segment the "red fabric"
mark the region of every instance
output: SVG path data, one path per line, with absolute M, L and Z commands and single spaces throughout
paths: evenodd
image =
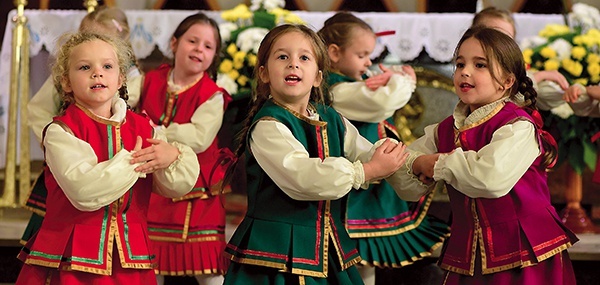
M 600 148 L 598 149 L 597 150 L 597 160 L 594 173 L 592 179 L 592 181 L 595 183 L 599 183 L 600 185 Z M 593 142 L 597 141 L 600 137 L 600 131 L 592 136 L 591 141 Z
M 153 259 L 147 233 L 147 215 L 151 189 L 151 175 L 144 179 L 140 178 L 129 192 L 109 205 L 95 211 L 80 211 L 73 206 L 57 183 L 48 167 L 45 172 L 45 183 L 48 190 L 46 215 L 41 227 L 35 236 L 31 238 L 18 257 L 26 263 L 55 268 L 70 267 L 74 270 L 95 272 L 96 274 L 111 275 L 110 260 L 119 260 L 124 267 L 138 268 L 151 268 Z M 99 162 L 108 160 L 122 148 L 133 150 L 138 135 L 144 138 L 144 147 L 149 145 L 145 139 L 152 137 L 153 130 L 145 118 L 128 111 L 125 121 L 121 124 L 102 119 L 72 104 L 65 112 L 64 116 L 57 117 L 54 121 L 59 121 L 66 125 L 76 137 L 89 143 L 94 150 Z M 122 251 L 122 255 L 111 252 L 112 246 L 118 244 Z
M 223 257 L 222 253 L 225 248 L 225 244 L 219 241 L 188 243 L 178 243 L 155 241 L 153 243 L 158 259 L 158 266 L 155 273 L 162 275 L 176 276 L 191 275 L 214 274 L 225 275 L 230 261 Z
M 575 285 L 576 281 L 570 258 L 566 250 L 559 253 L 546 260 L 536 265 L 499 272 L 491 274 L 482 275 L 480 270 L 476 269 L 481 268 L 481 264 L 476 264 L 475 276 L 469 276 L 451 272 L 447 272 L 443 285 L 496 285 L 519 284 L 533 284 L 556 285 Z M 480 261 L 479 257 L 476 261 Z
M 109 276 L 77 271 L 73 271 L 59 270 L 51 268 L 24 264 L 15 285 L 31 285 L 36 284 L 59 285 L 103 285 L 140 284 L 146 284 L 150 285 L 157 284 L 154 271 L 150 269 L 134 269 L 122 268 L 116 257 L 112 263 L 113 274 Z M 118 255 L 115 247 L 112 253 Z

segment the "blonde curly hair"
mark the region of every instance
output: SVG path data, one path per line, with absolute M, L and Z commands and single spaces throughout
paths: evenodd
M 76 33 L 62 35 L 58 42 L 58 47 L 55 61 L 52 67 L 52 77 L 54 85 L 61 97 L 63 103 L 61 110 L 62 111 L 71 104 L 75 102 L 74 95 L 72 92 L 67 92 L 62 88 L 62 83 L 69 81 L 69 74 L 70 57 L 73 49 L 81 44 L 98 40 L 103 41 L 109 44 L 113 47 L 117 57 L 119 68 L 119 73 L 124 87 L 125 86 L 127 73 L 129 68 L 132 64 L 131 60 L 133 52 L 130 45 L 118 37 L 86 32 L 80 32 Z M 127 91 L 119 89 L 120 95 L 124 100 L 127 100 Z

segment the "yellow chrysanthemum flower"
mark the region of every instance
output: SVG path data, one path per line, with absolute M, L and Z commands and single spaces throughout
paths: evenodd
M 240 75 L 237 79 L 237 83 L 241 86 L 245 86 L 248 82 L 249 78 L 244 75 Z
M 568 72 L 575 77 L 579 77 L 583 71 L 583 67 L 581 63 L 572 60 L 567 58 L 568 59 L 563 59 L 561 63 L 562 64 L 562 68 L 566 70 Z
M 248 53 L 247 55 L 247 59 L 249 66 L 255 66 L 257 61 L 257 56 L 251 53 Z
M 234 69 L 233 69 L 228 72 L 227 73 L 228 76 L 234 80 L 236 80 L 240 75 L 238 71 Z
M 600 75 L 600 64 L 598 63 L 592 63 L 587 66 L 587 71 L 588 73 L 591 77 L 598 76 Z
M 570 32 L 570 28 L 569 27 L 565 25 L 555 24 L 549 24 L 543 29 L 539 32 L 539 36 L 548 38 L 549 37 L 557 36 L 560 35 L 565 34 Z
M 235 43 L 231 43 L 227 48 L 226 50 L 229 55 L 233 57 L 234 55 L 238 50 L 238 49 Z
M 526 48 L 528 49 L 523 50 L 523 55 L 525 63 L 530 64 L 532 63 L 532 61 L 531 57 L 533 54 L 534 53 L 532 49 L 530 48 Z
M 224 59 L 221 63 L 219 67 L 219 72 L 223 73 L 227 73 L 231 71 L 233 68 L 233 63 L 232 61 L 228 59 Z
M 571 55 L 574 59 L 578 60 L 582 60 L 586 55 L 587 54 L 587 50 L 583 47 L 579 46 L 574 46 L 571 51 Z
M 600 55 L 595 53 L 589 53 L 586 58 L 587 63 L 590 64 L 596 63 L 600 63 Z
M 232 9 L 223 11 L 221 14 L 221 16 L 224 20 L 232 22 L 235 22 L 240 19 L 248 19 L 252 17 L 253 15 L 252 13 L 247 6 L 243 4 L 238 5 Z
M 560 65 L 558 61 L 553 59 L 549 59 L 543 63 L 544 70 L 559 70 L 557 69 L 561 66 Z
M 291 14 L 291 13 L 284 17 L 284 21 L 285 23 L 294 24 L 305 24 L 305 21 L 295 14 Z
M 547 46 L 543 48 L 542 48 L 540 52 L 540 56 L 541 55 L 544 57 L 549 59 L 554 58 L 557 56 L 557 52 L 553 49 Z
M 579 78 L 574 80 L 574 83 L 578 83 L 584 86 L 587 86 L 589 81 L 588 78 Z
M 236 69 L 241 69 L 244 65 L 244 61 L 246 57 L 246 52 L 240 51 L 233 55 L 233 67 Z

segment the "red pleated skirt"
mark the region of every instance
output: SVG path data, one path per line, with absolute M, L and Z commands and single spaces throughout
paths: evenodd
M 185 243 L 171 242 L 153 241 L 153 246 L 156 254 L 158 266 L 155 270 L 157 274 L 173 276 L 213 274 L 224 275 L 230 262 L 222 256 L 226 245 L 224 241 L 183 242 Z

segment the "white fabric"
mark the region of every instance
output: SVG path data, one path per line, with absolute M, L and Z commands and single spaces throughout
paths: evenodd
M 48 127 L 44 141 L 44 146 L 46 150 L 47 163 L 58 184 L 74 207 L 82 211 L 94 211 L 113 202 L 129 190 L 139 178 L 145 177 L 145 174 L 133 170 L 142 163 L 131 164 L 131 152 L 124 149 L 115 154 L 113 158 L 99 163 L 92 147 L 86 142 L 75 137 L 57 124 L 52 124 Z M 153 172 L 154 181 L 160 188 L 157 192 L 162 195 L 170 197 L 177 197 L 182 196 L 189 192 L 195 184 L 199 173 L 199 166 L 195 155 L 189 147 L 178 145 L 181 155 L 170 167 Z M 125 118 L 125 102 L 118 98 L 113 105 L 114 115 L 109 120 L 120 122 Z M 155 138 L 163 139 L 157 131 Z
M 491 142 L 478 151 L 464 151 L 458 147 L 451 153 L 440 155 L 434 167 L 434 180 L 447 182 L 459 191 L 472 198 L 497 198 L 506 195 L 523 175 L 528 168 L 540 153 L 534 126 L 530 121 L 518 121 L 502 127 L 494 132 Z M 394 187 L 399 196 L 405 200 L 414 201 L 429 191 L 433 186 L 420 183 L 412 173 L 412 165 L 416 157 L 422 154 L 430 154 L 438 152 L 436 144 L 437 124 L 425 127 L 425 135 L 407 146 L 411 153 L 408 162 L 397 172 L 386 180 Z M 470 122 L 476 121 L 486 116 L 495 105 L 484 106 L 482 112 L 474 112 L 468 117 L 464 118 L 464 110 L 460 103 L 455 111 L 454 116 L 456 121 L 455 125 L 459 128 Z
M 402 61 L 414 60 L 424 48 L 434 60 L 445 62 L 451 59 L 454 48 L 462 33 L 471 23 L 473 14 L 457 13 L 438 14 L 434 13 L 355 13 L 370 24 L 376 32 L 390 30 L 394 30 L 396 34 L 378 38 L 376 47 L 373 55 L 379 55 L 386 45 L 393 55 Z M 171 56 L 169 40 L 176 26 L 187 16 L 198 11 L 184 10 L 127 10 L 126 13 L 131 30 L 131 42 L 137 58 L 147 58 L 156 46 L 163 55 Z M 82 10 L 24 10 L 30 32 L 30 56 L 35 56 L 45 47 L 51 54 L 56 50 L 56 38 L 63 33 L 76 31 L 86 12 Z M 8 20 L 0 53 L 0 109 L 5 111 L 0 113 L 0 168 L 4 167 L 5 160 L 7 116 L 10 80 L 11 49 L 13 22 Z M 519 43 L 523 39 L 537 34 L 548 23 L 564 23 L 561 15 L 514 14 L 517 30 L 516 39 Z M 296 14 L 316 29 L 320 29 L 327 18 L 335 12 L 315 12 L 297 11 Z M 208 15 L 219 23 L 224 22 L 220 17 L 220 11 L 204 11 Z M 31 82 L 42 82 L 48 73 L 40 78 L 31 78 Z M 16 14 L 16 9 L 8 12 L 8 19 L 12 19 Z M 36 70 L 45 70 L 45 67 L 31 66 Z M 29 90 L 33 94 L 38 90 Z M 35 156 L 31 159 L 43 159 Z M 32 153 L 42 153 L 37 150 Z
M 364 181 L 364 170 L 361 164 L 370 160 L 376 147 L 363 137 L 359 135 L 358 130 L 348 121 L 344 119 L 346 130 L 344 141 L 344 152 L 347 157 L 328 157 L 323 160 L 319 158 L 310 158 L 308 153 L 302 144 L 295 138 L 290 130 L 282 123 L 271 120 L 264 120 L 257 122 L 251 133 L 249 142 L 251 150 L 259 165 L 269 176 L 287 195 L 296 200 L 325 200 L 341 198 L 354 188 L 367 188 L 368 184 Z
M 208 100 L 197 108 L 193 114 L 190 123 L 185 123 L 181 124 L 175 123 L 171 123 L 168 127 L 164 129 L 168 141 L 177 141 L 189 146 L 197 153 L 204 152 L 212 143 L 216 137 L 219 130 L 222 124 L 224 112 L 224 102 L 223 93 L 217 92 Z
M 347 118 L 351 120 L 365 122 L 378 123 L 392 116 L 395 111 L 403 107 L 410 99 L 416 87 L 415 82 L 407 75 L 393 74 L 386 86 L 382 86 L 373 91 L 367 87 L 364 81 L 350 82 L 343 82 L 335 84 L 330 91 L 333 98 L 333 107 Z

